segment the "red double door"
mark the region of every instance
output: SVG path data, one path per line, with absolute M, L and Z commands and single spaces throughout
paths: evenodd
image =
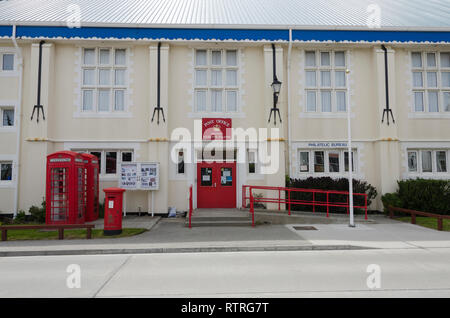
M 197 208 L 236 208 L 236 162 L 200 162 L 197 167 Z

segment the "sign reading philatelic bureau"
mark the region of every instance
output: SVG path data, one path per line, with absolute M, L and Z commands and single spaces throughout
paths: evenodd
M 228 118 L 202 118 L 202 132 L 203 140 L 227 140 L 231 139 L 232 120 Z

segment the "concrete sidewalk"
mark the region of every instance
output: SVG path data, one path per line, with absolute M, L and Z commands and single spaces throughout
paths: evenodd
M 315 250 L 370 249 L 402 249 L 433 248 L 450 247 L 450 233 L 433 230 L 414 225 L 391 220 L 383 217 L 372 217 L 372 223 L 357 223 L 356 228 L 351 228 L 346 224 L 301 224 L 279 225 L 259 225 L 254 228 L 248 227 L 202 227 L 189 229 L 184 226 L 184 217 L 175 219 L 143 217 L 142 222 L 138 219 L 130 219 L 129 223 L 124 222 L 124 227 L 137 222 L 138 227 L 144 227 L 144 222 L 150 230 L 138 236 L 114 239 L 75 240 L 17 241 L 0 242 L 0 256 L 59 255 L 120 254 L 159 253 L 214 252 Z M 294 227 L 311 225 L 317 230 L 298 230 Z

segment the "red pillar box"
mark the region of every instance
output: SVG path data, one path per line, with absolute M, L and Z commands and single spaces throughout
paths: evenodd
M 86 197 L 86 222 L 94 221 L 98 219 L 99 203 L 99 169 L 98 158 L 91 154 L 83 153 L 82 156 L 85 164 L 86 172 L 86 182 L 87 186 Z
M 85 166 L 82 158 L 80 154 L 70 151 L 62 151 L 51 154 L 47 156 L 46 189 L 46 224 L 83 224 L 85 220 L 86 181 L 85 174 Z
M 122 233 L 122 210 L 123 194 L 126 190 L 119 188 L 107 188 L 103 190 L 105 193 L 105 202 L 104 225 L 104 235 L 118 235 Z

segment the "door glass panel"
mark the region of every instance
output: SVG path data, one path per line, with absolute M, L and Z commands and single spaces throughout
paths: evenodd
M 212 186 L 212 168 L 201 168 L 201 186 L 208 186 L 206 187 Z
M 221 185 L 224 186 L 233 186 L 232 172 L 232 168 L 221 168 Z

